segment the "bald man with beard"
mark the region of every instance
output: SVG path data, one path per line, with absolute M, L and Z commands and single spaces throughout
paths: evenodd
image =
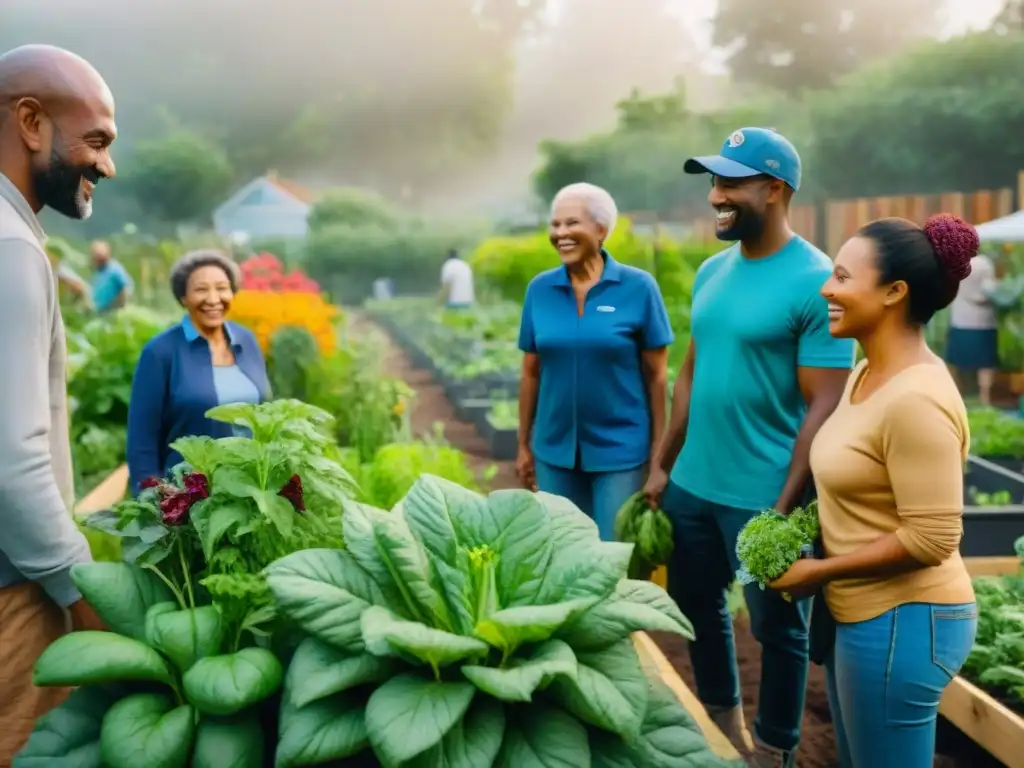
M 99 618 L 77 590 L 69 574 L 73 564 L 91 561 L 89 546 L 71 518 L 74 494 L 69 438 L 66 381 L 66 342 L 54 275 L 44 248 L 45 236 L 37 216 L 45 205 L 72 219 L 86 219 L 91 213 L 94 187 L 99 180 L 115 176 L 109 148 L 116 137 L 113 98 L 102 77 L 83 58 L 50 46 L 24 46 L 0 56 L 0 359 L 4 363 L 0 373 L 0 768 L 9 768 L 13 757 L 25 742 L 37 718 L 64 700 L 67 690 L 36 688 L 31 679 L 34 662 L 47 646 L 70 629 L 103 629 Z

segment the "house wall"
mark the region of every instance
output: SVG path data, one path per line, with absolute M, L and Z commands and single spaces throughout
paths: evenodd
M 307 234 L 306 221 L 310 207 L 264 180 L 258 181 L 242 190 L 215 212 L 213 217 L 215 230 L 222 236 L 230 236 L 238 232 L 246 232 L 250 239 L 273 238 L 304 238 Z

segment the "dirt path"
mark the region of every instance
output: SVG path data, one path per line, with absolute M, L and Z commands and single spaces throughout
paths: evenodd
M 415 435 L 431 434 L 437 422 L 444 424 L 444 435 L 449 442 L 467 454 L 472 467 L 480 476 L 492 466 L 497 470 L 489 484 L 492 489 L 518 487 L 513 464 L 509 462 L 496 462 L 489 458 L 488 446 L 471 424 L 457 420 L 440 384 L 433 381 L 429 372 L 414 368 L 404 353 L 385 331 L 364 318 L 354 318 L 352 328 L 367 330 L 371 328 L 387 341 L 382 367 L 387 374 L 404 380 L 417 392 L 411 419 Z M 811 664 L 802 731 L 802 741 L 798 756 L 798 768 L 832 768 L 838 765 L 823 668 Z M 760 673 L 760 646 L 752 636 L 746 616 L 739 616 L 735 623 L 735 639 L 743 704 L 748 725 L 752 725 L 756 712 Z M 936 755 L 935 768 L 993 768 L 1000 765 L 940 718 L 939 748 L 944 754 Z M 677 636 L 655 633 L 654 637 L 668 659 L 679 672 L 692 691 L 695 687 L 685 640 Z

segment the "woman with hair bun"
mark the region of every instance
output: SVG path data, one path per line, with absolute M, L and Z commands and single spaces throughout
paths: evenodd
M 933 762 L 937 708 L 943 692 L 970 652 L 976 632 L 977 612 L 971 581 L 958 550 L 962 534 L 963 470 L 969 444 L 966 411 L 958 390 L 943 361 L 927 347 L 922 329 L 935 313 L 952 303 L 980 245 L 975 228 L 956 216 L 941 214 L 929 218 L 923 228 L 903 219 L 887 218 L 865 226 L 839 250 L 832 275 L 820 291 L 828 301 L 831 335 L 857 339 L 867 356 L 853 372 L 839 406 L 819 431 L 811 449 L 810 462 L 817 486 L 824 558 L 799 560 L 771 587 L 797 596 L 821 589 L 836 625 L 835 640 L 827 665 L 829 694 L 841 763 L 846 768 L 930 768 Z

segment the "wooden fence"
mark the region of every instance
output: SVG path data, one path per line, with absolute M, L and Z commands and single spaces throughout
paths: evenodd
M 1024 207 L 1024 170 L 1018 176 L 1018 190 L 1010 188 L 977 191 L 968 193 L 958 192 L 930 195 L 914 195 L 836 200 L 820 203 L 794 206 L 791 212 L 791 222 L 795 231 L 830 254 L 835 254 L 844 242 L 862 226 L 878 218 L 897 216 L 921 223 L 930 215 L 939 212 L 947 212 L 959 215 L 976 225 L 1002 217 Z M 688 220 L 687 225 L 693 239 L 703 242 L 715 241 L 715 225 L 711 214 L 705 217 Z M 650 218 L 652 214 L 638 214 L 641 220 Z

